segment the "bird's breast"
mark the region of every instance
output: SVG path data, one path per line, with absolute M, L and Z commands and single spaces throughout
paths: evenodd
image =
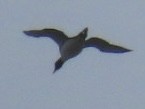
M 66 61 L 67 60 L 74 57 L 80 53 L 81 52 L 84 45 L 84 41 L 83 40 L 71 39 L 67 41 L 66 41 L 62 47 L 61 46 L 60 51 L 62 59 Z

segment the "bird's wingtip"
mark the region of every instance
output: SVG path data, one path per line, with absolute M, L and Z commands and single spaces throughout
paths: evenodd
M 29 31 L 24 30 L 23 33 L 27 35 L 29 35 Z
M 36 30 L 27 30 L 29 31 L 24 30 L 23 33 L 28 36 L 36 37 L 40 37 L 41 36 L 41 32 Z
M 134 50 L 128 49 L 127 48 L 125 52 L 132 52 Z

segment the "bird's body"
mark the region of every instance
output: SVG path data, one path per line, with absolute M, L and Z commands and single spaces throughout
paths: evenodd
M 84 39 L 81 37 L 76 37 L 74 38 L 73 38 L 65 42 L 64 43 L 60 48 L 60 52 L 62 60 L 65 61 L 78 55 L 82 50 L 85 43 Z
M 62 67 L 62 66 L 65 62 L 71 58 L 72 58 L 78 55 L 83 49 L 83 48 L 90 47 L 94 47 L 99 49 L 100 51 L 108 53 L 123 53 L 131 51 L 131 50 L 115 45 L 111 44 L 104 40 L 99 38 L 94 37 L 87 40 L 85 40 L 87 36 L 88 28 L 86 28 L 76 36 L 71 38 L 70 38 L 61 31 L 60 30 L 52 29 L 35 30 L 25 31 L 24 32 L 26 35 L 34 37 L 48 37 L 52 39 L 58 44 L 60 52 L 61 57 L 56 61 L 55 66 L 54 72 Z

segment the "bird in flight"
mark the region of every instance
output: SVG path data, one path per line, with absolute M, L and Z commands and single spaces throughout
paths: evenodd
M 132 50 L 116 45 L 114 45 L 100 38 L 94 37 L 90 38 L 86 40 L 86 38 L 88 33 L 88 29 L 87 27 L 83 30 L 77 35 L 73 37 L 69 37 L 63 32 L 59 30 L 53 29 L 52 28 L 39 30 L 33 30 L 23 31 L 26 35 L 38 38 L 41 37 L 46 37 L 50 38 L 56 42 L 58 44 L 61 57 L 55 62 L 55 68 L 53 72 L 54 73 L 61 68 L 64 63 L 68 60 L 78 55 L 84 48 L 89 47 L 94 47 L 98 49 L 102 52 L 111 53 L 123 53 L 132 51 Z

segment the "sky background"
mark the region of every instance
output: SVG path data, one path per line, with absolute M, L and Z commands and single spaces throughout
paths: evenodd
M 0 0 L 0 109 L 145 109 L 145 42 L 145 0 L 69 0 Z M 88 37 L 100 37 L 109 41 L 110 42 L 133 50 L 133 52 L 122 54 L 112 54 L 102 53 L 94 48 L 85 48 L 82 53 L 76 57 L 67 61 L 61 69 L 54 74 L 52 74 L 54 68 L 54 64 L 60 56 L 57 44 L 50 39 L 46 38 L 42 38 L 38 39 L 25 36 L 22 31 L 34 29 L 53 28 L 62 30 L 71 37 L 76 35 L 86 27 L 89 27 Z

